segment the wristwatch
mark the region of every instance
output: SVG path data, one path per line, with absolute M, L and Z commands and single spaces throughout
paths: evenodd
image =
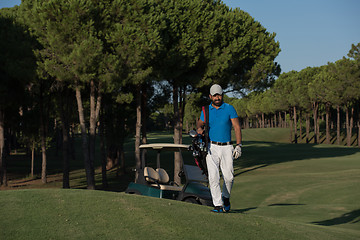
M 242 147 L 242 146 L 241 142 L 240 144 L 236 144 L 236 146 L 238 146 Z

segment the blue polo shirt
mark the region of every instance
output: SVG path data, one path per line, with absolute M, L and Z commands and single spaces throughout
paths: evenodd
M 209 107 L 209 136 L 211 141 L 222 142 L 230 142 L 231 140 L 231 132 L 232 124 L 231 119 L 239 117 L 238 116 L 236 112 L 236 111 L 232 105 L 225 103 L 224 103 L 217 109 L 210 104 Z M 200 118 L 203 122 L 204 120 L 204 114 L 202 110 Z

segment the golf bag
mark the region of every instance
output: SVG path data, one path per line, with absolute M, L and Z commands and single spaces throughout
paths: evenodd
M 208 134 L 209 130 L 209 126 L 208 122 L 209 118 L 209 110 L 207 106 L 205 108 L 203 105 L 202 110 L 204 114 L 205 126 L 205 131 L 204 135 L 199 134 L 195 134 L 191 137 L 193 137 L 191 149 L 193 152 L 193 154 L 195 162 L 205 175 L 208 176 L 208 173 L 206 161 L 206 157 L 208 152 L 209 138 Z

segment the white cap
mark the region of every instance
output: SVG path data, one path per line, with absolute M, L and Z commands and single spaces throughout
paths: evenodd
M 222 95 L 223 93 L 223 91 L 220 85 L 216 84 L 215 84 L 211 86 L 210 90 L 210 94 L 213 96 L 217 94 Z

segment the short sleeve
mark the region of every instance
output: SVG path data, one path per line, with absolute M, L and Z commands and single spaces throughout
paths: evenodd
M 238 118 L 237 112 L 236 112 L 235 108 L 231 105 L 229 105 L 230 109 L 229 110 L 230 115 L 230 119 Z

